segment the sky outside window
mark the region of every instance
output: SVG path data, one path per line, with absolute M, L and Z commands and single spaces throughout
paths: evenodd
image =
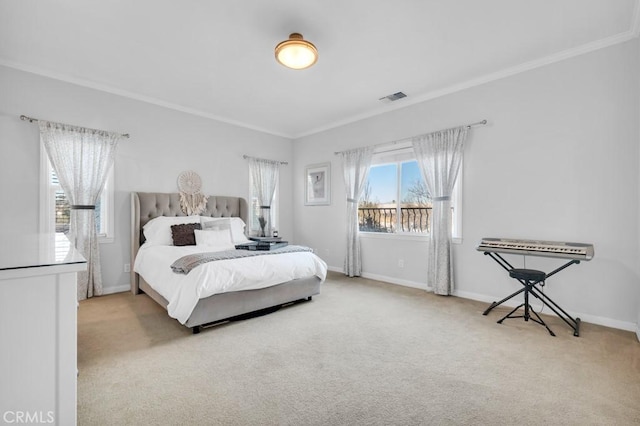
M 368 179 L 371 189 L 370 201 L 376 203 L 385 204 L 389 204 L 397 200 L 397 164 L 392 164 L 371 166 Z M 401 197 L 402 201 L 408 197 L 408 189 L 413 186 L 416 181 L 421 181 L 422 179 L 417 161 L 411 161 L 402 163 L 401 176 Z
M 397 197 L 397 173 L 396 164 L 388 164 L 386 165 L 374 166 L 370 168 L 368 180 L 371 188 L 370 202 L 385 204 L 392 203 Z
M 415 185 L 416 181 L 422 181 L 421 173 L 418 165 L 417 161 L 411 161 L 402 163 L 401 176 L 401 200 L 407 200 L 409 196 L 408 190 Z

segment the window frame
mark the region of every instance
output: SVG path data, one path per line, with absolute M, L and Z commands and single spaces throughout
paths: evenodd
M 40 220 L 39 227 L 41 233 L 55 233 L 55 193 L 59 186 L 51 183 L 51 179 L 52 167 L 43 144 L 40 144 L 40 212 L 39 216 Z M 114 164 L 109 171 L 106 183 L 102 193 L 100 202 L 101 210 L 100 214 L 101 222 L 101 228 L 104 232 L 98 233 L 98 243 L 112 243 L 114 239 L 115 228 L 114 223 L 114 185 L 115 181 Z
M 400 218 L 401 198 L 401 164 L 417 160 L 410 143 L 392 147 L 381 147 L 378 151 L 374 152 L 372 162 L 370 168 L 392 164 L 396 164 L 396 224 L 394 232 L 384 232 L 358 231 L 362 237 L 371 238 L 405 240 L 422 240 L 426 239 L 430 236 L 431 232 L 425 233 L 418 233 L 397 231 Z M 451 198 L 451 204 L 454 212 L 452 220 L 452 241 L 455 243 L 461 243 L 462 239 L 462 198 L 463 164 L 461 161 L 460 168 Z
M 260 232 L 260 228 L 257 219 L 258 218 L 256 209 L 256 205 L 259 205 L 257 196 L 254 191 L 253 178 L 252 174 L 249 172 L 249 215 L 248 219 L 249 223 L 246 224 L 249 236 L 258 236 Z M 279 181 L 280 177 L 278 176 L 276 183 L 274 194 L 271 204 L 270 212 L 271 226 L 271 231 L 279 231 L 278 225 L 279 223 Z

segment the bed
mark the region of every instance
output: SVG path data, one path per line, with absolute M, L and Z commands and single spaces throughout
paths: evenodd
M 131 254 L 131 291 L 135 294 L 145 293 L 164 308 L 174 318 L 197 334 L 203 327 L 244 317 L 302 301 L 309 301 L 320 292 L 320 287 L 326 275 L 326 264 L 312 252 L 256 256 L 262 267 L 269 268 L 264 278 L 257 282 L 254 276 L 251 284 L 221 290 L 208 282 L 215 276 L 224 277 L 217 269 L 207 270 L 203 268 L 230 268 L 229 262 L 249 262 L 249 259 L 227 260 L 208 263 L 197 267 L 184 277 L 171 271 L 170 262 L 161 267 L 142 269 L 147 260 L 157 256 L 166 262 L 172 256 L 177 258 L 177 250 L 185 250 L 188 254 L 199 250 L 196 246 L 183 247 L 153 247 L 156 243 L 145 243 L 144 227 L 152 220 L 162 217 L 152 223 L 168 220 L 185 221 L 190 217 L 181 212 L 179 193 L 157 193 L 135 192 L 131 196 L 132 223 Z M 199 215 L 204 220 L 210 218 L 226 218 L 239 222 L 236 217 L 248 224 L 249 211 L 247 201 L 239 197 L 209 196 L 205 211 Z M 168 287 L 175 291 L 173 281 L 187 283 L 191 286 L 197 287 L 197 300 L 191 301 L 195 306 L 191 310 L 189 302 L 176 313 L 176 306 L 182 303 L 181 296 L 166 292 Z M 281 275 L 279 268 L 270 265 L 288 261 L 296 262 L 299 258 L 302 264 L 295 263 L 290 267 L 295 273 L 284 268 Z M 190 286 L 181 293 L 194 297 Z M 202 280 L 193 283 L 200 276 Z M 188 277 L 196 272 L 195 277 Z M 282 281 L 285 275 L 289 277 Z

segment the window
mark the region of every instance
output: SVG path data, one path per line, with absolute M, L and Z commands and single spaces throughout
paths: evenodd
M 366 184 L 359 202 L 359 228 L 361 232 L 385 234 L 426 235 L 430 232 L 432 211 L 432 206 L 428 192 L 410 144 L 375 153 Z M 452 200 L 452 236 L 461 237 L 460 221 L 461 217 L 459 205 L 461 185 L 457 183 Z M 458 182 L 461 182 L 461 172 L 458 177 Z
M 260 208 L 258 196 L 255 192 L 252 178 L 250 173 L 250 187 L 249 224 L 247 224 L 249 235 L 256 236 L 260 235 L 261 229 L 259 222 L 259 217 L 266 213 Z M 271 231 L 278 230 L 278 188 L 277 183 L 270 209 L 270 223 Z
M 59 183 L 58 178 L 50 163 L 45 150 L 41 144 L 41 197 L 40 225 L 41 232 L 48 233 L 53 232 L 68 233 L 70 218 L 70 210 L 67 198 Z M 96 229 L 98 234 L 99 242 L 113 242 L 113 193 L 114 173 L 112 167 L 100 198 L 97 203 L 95 212 L 96 218 Z

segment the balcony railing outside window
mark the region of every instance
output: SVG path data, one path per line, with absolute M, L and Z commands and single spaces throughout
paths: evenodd
M 370 232 L 393 233 L 398 232 L 427 234 L 430 229 L 431 207 L 400 207 L 401 219 L 399 225 L 397 220 L 398 209 L 391 207 L 387 208 L 377 207 L 361 207 L 358 209 L 359 225 L 359 230 L 363 232 Z M 401 228 L 396 230 L 398 226 Z

